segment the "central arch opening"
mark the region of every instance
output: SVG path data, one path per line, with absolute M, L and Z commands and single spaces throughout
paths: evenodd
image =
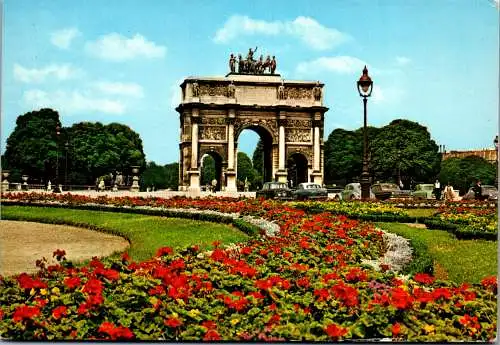
M 237 165 L 238 169 L 237 174 L 237 185 L 244 186 L 244 181 L 248 174 L 242 170 L 247 170 L 248 160 L 242 154 L 248 156 L 253 169 L 253 176 L 251 176 L 252 181 L 248 181 L 250 185 L 250 190 L 257 190 L 261 189 L 264 182 L 268 182 L 273 180 L 272 161 L 272 136 L 267 129 L 256 125 L 244 127 L 235 139 L 235 147 L 237 150 Z
M 222 158 L 217 152 L 213 151 L 209 151 L 201 157 L 201 164 L 200 168 L 201 172 L 200 186 L 201 186 L 203 190 L 212 191 L 220 191 L 222 184 Z
M 289 156 L 287 162 L 288 172 L 288 176 L 287 178 L 290 184 L 294 189 L 299 183 L 308 182 L 308 162 L 306 157 L 301 153 L 296 152 Z

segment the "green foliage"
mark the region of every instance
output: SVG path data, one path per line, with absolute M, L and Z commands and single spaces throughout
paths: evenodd
M 381 180 L 396 180 L 400 178 L 408 184 L 411 177 L 416 181 L 430 181 L 438 174 L 441 160 L 441 156 L 438 152 L 438 147 L 435 142 L 431 138 L 427 128 L 415 122 L 400 119 L 392 121 L 389 125 L 382 127 L 372 143 L 372 164 L 377 178 Z
M 256 190 L 261 189 L 264 182 L 264 143 L 260 137 L 252 157 L 252 162 L 255 173 L 254 178 L 252 182 L 252 188 Z
M 208 155 L 206 155 L 203 159 L 201 171 L 201 185 L 211 185 L 212 180 L 217 178 L 216 177 L 215 161 L 212 156 Z
M 32 178 L 42 178 L 49 179 L 54 177 L 58 152 L 58 147 L 64 138 L 58 138 L 56 131 L 56 127 L 61 125 L 58 112 L 47 108 L 36 111 L 32 111 L 18 117 L 16 121 L 16 126 L 10 136 L 7 138 L 5 155 L 2 160 L 2 168 L 12 170 L 11 181 L 19 181 L 17 178 L 22 174 L 26 174 Z
M 428 253 L 435 263 L 443 267 L 448 276 L 448 279 L 458 283 L 465 282 L 479 283 L 485 275 L 497 275 L 497 242 L 481 240 L 459 240 L 446 231 L 421 229 L 411 227 L 403 224 L 387 223 L 381 223 L 377 225 L 387 231 L 395 233 L 411 240 L 412 246 L 418 251 L 426 247 Z
M 250 184 L 254 181 L 256 173 L 253 167 L 252 162 L 248 156 L 243 152 L 238 152 L 237 157 L 237 179 L 238 183 L 244 187 L 244 183 L 246 178 Z
M 442 183 L 450 183 L 455 189 L 459 189 L 461 193 L 466 193 L 469 188 L 477 179 L 481 180 L 483 185 L 494 184 L 497 172 L 497 168 L 495 165 L 488 162 L 483 158 L 475 156 L 470 156 L 462 158 L 451 158 L 444 160 L 441 164 L 441 171 L 439 175 L 439 178 Z
M 119 171 L 126 175 L 130 173 L 130 166 L 140 166 L 142 171 L 145 166 L 145 156 L 143 151 L 142 142 L 138 134 L 125 125 L 114 123 L 107 125 L 103 125 L 100 123 L 83 122 L 75 124 L 66 130 L 70 139 L 71 150 L 69 154 L 71 163 L 70 167 L 71 171 L 76 173 L 71 174 L 71 182 L 75 184 L 94 183 L 96 177 Z
M 141 175 L 141 183 L 140 181 L 141 190 L 145 190 L 149 187 L 155 187 L 156 190 L 169 188 L 175 191 L 178 187 L 178 163 L 173 163 L 162 166 L 158 165 L 154 162 L 148 162 L 145 170 Z
M 370 159 L 370 170 L 373 178 L 383 181 L 397 180 L 400 176 L 407 185 L 412 177 L 414 181 L 428 181 L 435 177 L 439 170 L 440 158 L 438 147 L 431 138 L 427 128 L 415 122 L 400 119 L 393 121 L 388 125 L 381 128 L 367 127 L 368 145 L 368 155 Z M 340 180 L 344 183 L 348 183 L 358 179 L 361 173 L 363 153 L 363 127 L 353 131 L 337 129 L 331 132 L 325 144 L 325 183 L 329 184 Z

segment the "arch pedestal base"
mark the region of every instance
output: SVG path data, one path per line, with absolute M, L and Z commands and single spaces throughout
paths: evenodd
M 282 169 L 284 170 L 278 170 L 275 174 L 275 179 L 277 182 L 288 183 L 287 179 L 288 173 L 286 169 Z
M 226 186 L 225 191 L 230 192 L 237 192 L 236 179 L 236 171 L 232 170 L 227 170 L 225 174 L 226 178 Z

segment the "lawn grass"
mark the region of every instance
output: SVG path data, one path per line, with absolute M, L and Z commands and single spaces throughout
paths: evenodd
M 2 219 L 12 219 L 45 222 L 49 223 L 53 220 L 63 220 L 67 222 L 83 223 L 111 230 L 115 233 L 123 236 L 129 239 L 131 243 L 128 253 L 135 260 L 141 261 L 150 258 L 155 254 L 157 249 L 164 246 L 179 247 L 198 245 L 203 249 L 211 248 L 212 241 L 219 241 L 223 244 L 245 241 L 249 236 L 230 225 L 176 218 L 169 218 L 154 216 L 122 213 L 54 208 L 46 207 L 12 206 L 1 206 L 1 213 Z
M 410 216 L 415 217 L 429 217 L 434 215 L 437 211 L 436 209 L 432 208 L 417 208 L 413 209 L 407 209 L 403 210 Z
M 479 283 L 485 276 L 497 275 L 497 246 L 499 244 L 495 241 L 477 240 L 458 240 L 451 234 L 445 231 L 437 230 L 420 229 L 397 223 L 377 223 L 377 226 L 385 230 L 419 242 L 427 246 L 428 252 L 434 262 L 434 273 L 438 279 L 446 279 L 460 283 L 464 282 Z

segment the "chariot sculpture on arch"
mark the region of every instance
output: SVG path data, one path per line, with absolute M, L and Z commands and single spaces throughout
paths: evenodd
M 247 74 L 253 74 L 258 75 L 265 74 L 269 74 L 273 75 L 276 71 L 277 63 L 275 56 L 268 55 L 264 58 L 264 54 L 261 54 L 258 59 L 254 59 L 254 55 L 258 49 L 257 45 L 255 49 L 249 48 L 246 58 L 242 58 L 242 54 L 238 54 L 238 58 L 236 58 L 236 54 L 231 53 L 229 59 L 229 65 L 230 73 Z

